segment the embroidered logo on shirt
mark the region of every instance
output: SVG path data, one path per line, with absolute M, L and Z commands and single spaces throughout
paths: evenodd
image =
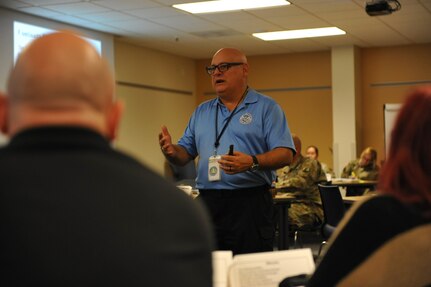
M 250 124 L 252 121 L 252 115 L 250 113 L 246 113 L 242 115 L 239 120 L 240 123 L 246 125 L 246 124 Z

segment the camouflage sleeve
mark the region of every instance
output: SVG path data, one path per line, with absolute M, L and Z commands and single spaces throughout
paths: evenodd
M 327 180 L 321 169 L 320 165 L 317 161 L 313 160 L 308 160 L 303 163 L 299 168 L 298 172 L 294 173 L 288 173 L 284 178 L 280 178 L 276 185 L 277 188 L 289 187 L 298 190 L 305 190 L 309 188 L 313 185 L 320 181 Z
M 286 175 L 288 176 L 283 176 L 278 178 L 278 180 L 275 185 L 276 188 L 289 188 L 286 190 L 292 191 L 299 190 L 297 189 L 302 189 L 302 187 L 306 185 L 306 182 L 304 178 L 299 176 L 294 176 Z
M 378 166 L 374 166 L 373 169 L 369 170 L 365 170 L 361 171 L 359 175 L 358 176 L 359 179 L 366 180 L 377 180 L 379 175 L 379 168 Z
M 342 173 L 341 174 L 341 178 L 349 178 L 349 177 L 351 174 L 354 168 L 355 162 L 356 161 L 350 161 L 343 169 Z
M 288 178 L 284 181 L 283 186 L 298 189 L 305 189 L 307 185 L 307 180 L 302 175 L 298 174 L 297 176 Z
M 289 166 L 286 166 L 282 168 L 276 170 L 276 175 L 278 180 L 279 180 L 283 179 L 288 172 L 289 170 Z

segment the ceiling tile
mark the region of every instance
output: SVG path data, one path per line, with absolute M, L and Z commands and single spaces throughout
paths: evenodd
M 333 36 L 323 37 L 319 37 L 313 38 L 313 42 L 319 43 L 326 46 L 327 47 L 348 46 L 355 45 L 355 46 L 364 47 L 368 44 L 367 43 L 358 38 L 354 37 L 353 35 L 347 34 L 345 35 Z
M 79 0 L 21 0 L 22 2 L 27 3 L 33 5 L 41 6 L 45 5 L 56 4 L 73 3 L 77 3 L 82 2 Z
M 225 44 L 224 46 L 234 47 L 240 49 L 248 55 L 270 54 L 287 52 L 286 49 L 280 47 L 275 45 L 271 42 L 262 40 L 252 36 L 248 35 L 244 35 L 242 36 L 222 37 L 218 39 Z
M 301 8 L 297 6 L 293 5 L 287 5 L 289 6 L 276 7 L 263 9 L 259 9 L 247 10 L 247 12 L 258 17 L 265 18 L 280 17 L 301 16 L 305 16 L 306 12 Z
M 309 12 L 312 12 L 317 14 L 325 12 L 332 12 L 336 11 L 341 12 L 351 10 L 355 10 L 359 8 L 358 4 L 353 1 L 343 0 L 329 0 L 327 1 L 321 1 L 309 2 L 297 1 L 295 5 L 296 5 Z
M 217 23 L 224 24 L 223 22 L 227 21 L 231 21 L 235 19 L 240 20 L 247 20 L 252 21 L 257 18 L 252 14 L 242 11 L 229 11 L 231 12 L 221 13 L 217 13 L 197 14 L 196 16 L 204 20 L 206 20 Z
M 267 19 L 267 21 L 275 24 L 281 27 L 282 28 L 278 30 L 283 30 L 304 29 L 313 28 L 326 27 L 330 26 L 329 24 L 321 19 L 318 18 L 313 15 L 308 15 L 304 17 L 290 16 L 292 17 L 276 17 Z
M 182 15 L 184 16 L 165 17 L 151 20 L 155 22 L 176 29 L 187 32 L 210 31 L 215 30 L 219 30 L 223 29 L 223 27 L 201 19 L 192 15 Z
M 228 27 L 239 32 L 251 34 L 257 32 L 275 31 L 281 29 L 280 26 L 275 25 L 263 20 L 257 18 L 252 21 L 248 20 L 242 20 L 232 19 L 228 21 L 225 21 L 219 24 L 228 28 Z
M 178 16 L 184 15 L 186 14 L 177 9 L 169 7 L 158 7 L 156 8 L 138 9 L 134 10 L 126 11 L 128 14 L 136 16 L 142 18 L 150 19 L 157 18 L 165 17 Z
M 0 6 L 1 6 L 14 9 L 19 8 L 25 7 L 29 7 L 31 5 L 23 2 L 11 0 L 2 0 L 0 4 Z
M 64 15 L 64 14 L 54 11 L 41 7 L 35 7 L 34 6 L 30 7 L 20 8 L 19 11 L 30 14 L 37 15 L 42 17 L 49 18 L 60 17 Z
M 171 33 L 175 33 L 175 30 L 168 27 L 159 25 L 142 19 L 137 19 L 129 21 L 114 22 L 116 23 L 107 24 L 105 24 L 109 26 L 114 25 L 112 26 L 125 30 L 123 31 L 132 32 L 142 36 L 145 35 L 156 35 L 162 33 L 162 34 Z
M 122 1 L 114 0 L 97 0 L 99 1 L 94 1 L 94 4 L 105 7 L 115 10 L 120 11 L 148 8 L 156 7 L 160 7 L 160 5 L 152 1 L 140 0 L 120 0 Z
M 311 51 L 327 50 L 331 49 L 327 46 L 309 39 L 296 39 L 292 40 L 287 40 L 273 41 L 274 45 L 288 49 L 294 52 Z
M 78 15 L 109 11 L 110 10 L 104 7 L 98 6 L 97 6 L 91 3 L 83 2 L 79 3 L 66 4 L 54 5 L 49 5 L 45 6 L 46 8 L 62 13 L 70 15 Z
M 108 12 L 97 13 L 85 14 L 79 16 L 79 17 L 92 21 L 102 23 L 109 23 L 119 21 L 135 20 L 137 18 L 136 17 L 126 14 L 119 12 L 114 11 L 110 11 Z

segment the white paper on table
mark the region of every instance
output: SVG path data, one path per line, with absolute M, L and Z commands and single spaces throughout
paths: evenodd
M 287 277 L 303 274 L 312 274 L 315 269 L 315 264 L 313 258 L 311 248 L 305 248 L 303 249 L 299 249 L 279 251 L 245 254 L 235 256 L 231 265 L 228 275 L 230 287 L 278 287 L 280 282 Z
M 228 272 L 229 268 L 232 263 L 233 259 L 233 255 L 232 251 L 225 251 L 219 250 L 221 251 L 213 251 L 212 254 L 213 277 L 213 287 L 227 287 L 228 285 Z

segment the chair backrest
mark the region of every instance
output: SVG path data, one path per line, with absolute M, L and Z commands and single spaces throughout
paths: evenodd
M 325 224 L 328 224 L 334 227 L 337 226 L 340 221 L 343 217 L 345 213 L 345 209 L 343 200 L 340 192 L 338 186 L 329 185 L 325 185 L 319 184 L 318 186 L 321 198 L 324 214 Z
M 348 274 L 337 286 L 431 286 L 430 260 L 431 256 L 431 222 L 406 231 L 398 235 L 387 242 L 373 253 L 362 263 Z

